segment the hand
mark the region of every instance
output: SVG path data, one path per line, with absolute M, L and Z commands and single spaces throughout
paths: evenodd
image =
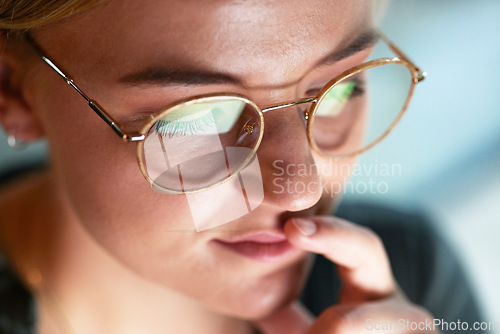
M 300 334 L 375 333 L 384 331 L 374 329 L 375 324 L 386 323 L 397 323 L 401 319 L 411 322 L 424 323 L 428 320 L 432 323 L 432 316 L 424 309 L 409 302 L 399 290 L 393 277 L 388 258 L 380 238 L 370 230 L 338 218 L 325 216 L 320 216 L 307 219 L 292 218 L 285 224 L 285 232 L 289 240 L 295 247 L 323 255 L 337 264 L 339 274 L 343 285 L 339 304 L 332 306 L 324 311 L 316 320 L 297 302 L 288 305 L 283 309 L 254 324 L 265 334 Z M 416 331 L 409 328 L 394 328 L 387 333 L 437 333 L 425 328 Z

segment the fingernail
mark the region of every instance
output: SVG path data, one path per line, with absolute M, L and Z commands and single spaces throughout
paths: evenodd
M 310 236 L 317 232 L 317 228 L 316 224 L 314 221 L 307 219 L 295 218 L 291 221 L 299 231 L 305 236 Z

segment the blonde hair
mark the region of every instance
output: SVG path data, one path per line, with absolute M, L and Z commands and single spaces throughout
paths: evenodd
M 3 0 L 0 6 L 0 30 L 7 32 L 21 32 L 39 27 L 51 23 L 90 8 L 102 2 L 102 0 Z

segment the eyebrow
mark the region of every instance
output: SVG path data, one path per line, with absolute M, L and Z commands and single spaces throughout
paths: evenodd
M 319 66 L 324 65 L 328 65 L 339 61 L 349 57 L 361 51 L 365 50 L 374 46 L 378 39 L 378 35 L 375 30 L 372 28 L 362 32 L 362 33 L 358 35 L 344 48 L 334 52 L 324 58 L 319 62 Z
M 149 67 L 137 72 L 123 76 L 119 81 L 126 84 L 133 86 L 151 85 L 158 86 L 187 85 L 203 85 L 226 84 L 241 85 L 241 82 L 237 78 L 227 74 L 217 72 L 213 72 L 201 69 L 191 69 L 187 68 L 183 69 L 180 68 L 172 69 L 165 67 Z
M 152 66 L 130 74 L 125 75 L 119 79 L 119 82 L 130 86 L 160 86 L 164 87 L 181 85 L 185 86 L 196 85 L 207 85 L 226 84 L 243 86 L 241 80 L 234 76 L 224 73 L 201 69 L 179 68 L 172 68 L 157 66 Z M 355 38 L 345 47 L 332 53 L 320 60 L 317 66 L 326 66 L 351 56 L 374 45 L 378 38 L 374 29 L 369 29 L 364 31 Z

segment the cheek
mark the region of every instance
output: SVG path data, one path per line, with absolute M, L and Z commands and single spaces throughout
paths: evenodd
M 116 207 L 116 203 L 123 203 L 135 199 L 139 201 L 149 199 L 143 195 L 149 190 L 147 182 L 143 179 L 136 162 L 135 154 L 136 144 L 130 143 L 123 143 L 114 133 L 84 102 L 79 100 L 77 96 L 68 97 L 68 93 L 60 98 L 51 98 L 43 107 L 46 111 L 46 131 L 51 151 L 52 164 L 58 178 L 71 198 L 76 209 L 79 209 L 79 203 L 86 203 L 85 210 L 79 213 L 95 220 L 101 214 L 113 215 L 118 214 L 112 208 L 127 209 L 122 205 Z
M 328 159 L 319 155 L 314 152 L 314 158 L 321 177 L 322 189 L 322 202 L 325 203 L 329 201 L 330 205 L 319 204 L 320 207 L 327 206 L 326 213 L 331 209 L 331 203 L 338 204 L 342 196 L 344 185 L 350 179 L 354 167 L 359 155 L 355 156 L 335 159 Z M 349 121 L 352 125 L 349 133 L 342 142 L 339 152 L 350 152 L 357 151 L 362 148 L 365 136 L 365 131 L 369 114 L 367 98 L 362 98 L 352 107 L 358 111 L 355 115 L 355 119 Z
M 76 98 L 70 97 L 49 97 L 39 104 L 44 115 L 47 136 L 51 147 L 52 164 L 58 184 L 62 190 L 64 199 L 91 237 L 116 259 L 134 272 L 147 279 L 180 292 L 202 302 L 210 308 L 223 313 L 250 318 L 257 318 L 276 309 L 297 296 L 307 273 L 308 259 L 300 258 L 280 269 L 264 270 L 247 263 L 235 263 L 229 259 L 222 258 L 210 251 L 206 234 L 196 233 L 186 233 L 194 230 L 185 196 L 164 195 L 153 192 L 138 169 L 135 153 L 136 145 L 122 143 L 98 116 Z
M 167 251 L 173 249 L 179 250 L 185 247 L 177 242 L 174 235 L 162 232 L 181 229 L 185 230 L 193 228 L 187 203 L 183 196 L 164 195 L 155 193 L 140 172 L 136 159 L 136 144 L 123 142 L 76 94 L 70 92 L 54 96 L 47 95 L 39 104 L 51 152 L 51 163 L 57 183 L 68 206 L 91 235 L 109 251 L 129 264 L 139 262 L 139 254 Z M 65 92 L 69 87 L 63 86 L 58 92 Z

